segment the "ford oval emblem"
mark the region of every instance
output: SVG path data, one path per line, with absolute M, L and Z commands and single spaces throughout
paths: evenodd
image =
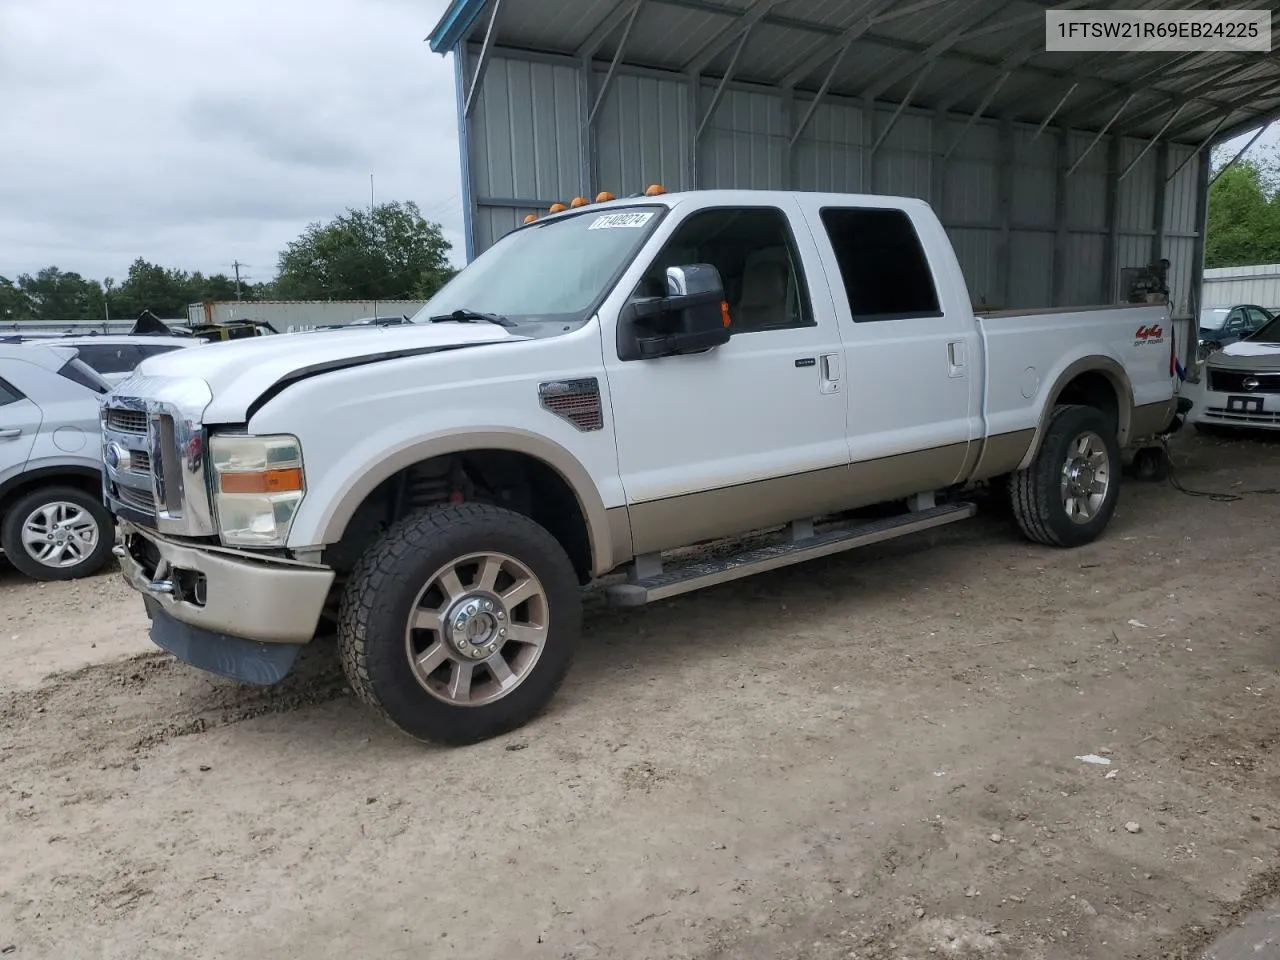
M 131 459 L 130 452 L 117 442 L 113 441 L 107 445 L 104 458 L 107 464 L 111 469 L 119 471 L 127 471 L 131 465 Z
M 1243 385 L 1246 390 L 1252 391 L 1257 390 L 1260 386 L 1260 381 L 1256 378 L 1249 378 L 1244 381 Z

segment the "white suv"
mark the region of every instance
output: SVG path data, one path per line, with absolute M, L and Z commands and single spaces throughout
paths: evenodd
M 111 389 L 102 377 L 77 357 L 77 349 L 60 343 L 27 342 L 18 344 L 0 343 L 0 547 L 9 563 L 23 573 L 37 580 L 64 580 L 87 576 L 101 569 L 111 557 L 115 523 L 102 502 L 99 398 Z
M 169 336 L 145 334 L 85 334 L 36 339 L 28 335 L 6 338 L 3 343 L 23 342 L 74 347 L 79 353 L 79 359 L 95 371 L 112 387 L 127 378 L 140 363 L 149 357 L 174 350 L 205 345 L 205 340 L 187 336 Z

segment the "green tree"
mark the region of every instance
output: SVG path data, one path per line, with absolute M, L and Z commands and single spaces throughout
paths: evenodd
M 31 319 L 35 314 L 35 309 L 28 295 L 16 284 L 6 277 L 0 275 L 0 323 Z
M 325 225 L 315 221 L 279 255 L 279 274 L 274 284 L 274 295 L 284 298 L 309 299 L 426 299 L 454 274 L 447 257 L 451 247 L 438 225 L 425 220 L 414 202 L 396 202 L 378 205 L 371 211 L 350 209 Z
M 187 305 L 195 299 L 193 277 L 184 271 L 166 268 L 138 257 L 130 266 L 125 280 L 111 293 L 109 305 L 113 316 L 134 317 L 148 309 L 161 318 L 186 317 Z
M 49 321 L 81 319 L 96 319 L 101 317 L 102 290 L 97 281 L 89 280 L 74 272 L 65 272 L 53 265 L 39 271 L 35 276 L 23 274 L 18 277 L 17 285 L 30 305 L 32 318 Z
M 1220 174 L 1210 188 L 1205 251 L 1205 266 L 1214 267 L 1280 262 L 1280 200 L 1277 196 L 1278 175 L 1274 158 L 1264 157 L 1240 161 Z

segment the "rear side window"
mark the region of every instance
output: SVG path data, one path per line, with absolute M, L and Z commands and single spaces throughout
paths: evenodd
M 923 248 L 909 216 L 902 210 L 874 208 L 826 208 L 821 211 L 822 222 L 833 248 L 854 321 L 865 322 L 941 316 L 938 296 Z
M 99 394 L 107 394 L 110 390 L 110 386 L 91 368 L 80 359 L 76 358 L 69 361 L 58 370 L 59 375 Z
M 24 395 L 5 380 L 0 379 L 0 407 L 16 402 L 23 399 Z
M 138 348 L 131 344 L 78 344 L 77 349 L 81 360 L 99 373 L 121 373 L 131 371 L 143 358 Z
M 180 349 L 178 345 L 138 345 L 134 347 L 138 354 L 137 363 L 141 363 L 144 360 L 150 357 Z

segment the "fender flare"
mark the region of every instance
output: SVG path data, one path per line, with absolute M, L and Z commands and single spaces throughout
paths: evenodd
M 481 427 L 412 442 L 391 452 L 367 470 L 349 480 L 339 495 L 326 508 L 318 524 L 323 544 L 337 543 L 359 506 L 382 482 L 413 464 L 441 456 L 479 450 L 499 450 L 526 455 L 543 463 L 557 474 L 573 493 L 586 523 L 594 574 L 599 575 L 614 568 L 631 556 L 630 524 L 619 522 L 618 513 L 625 519 L 626 511 L 608 511 L 588 471 L 569 451 L 537 434 L 508 427 Z
M 1130 433 L 1135 403 L 1132 387 L 1127 374 L 1122 365 L 1113 358 L 1102 355 L 1089 355 L 1078 359 L 1067 365 L 1058 375 L 1046 396 L 1046 402 L 1042 408 L 1031 444 L 1016 470 L 1026 469 L 1038 454 L 1047 428 L 1050 414 L 1067 385 L 1078 376 L 1088 373 L 1100 373 L 1108 382 L 1116 394 L 1118 415 L 1117 439 L 1122 449 L 1126 446 Z

